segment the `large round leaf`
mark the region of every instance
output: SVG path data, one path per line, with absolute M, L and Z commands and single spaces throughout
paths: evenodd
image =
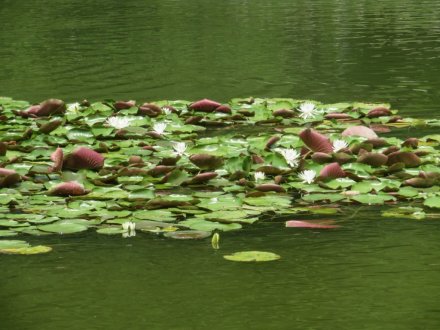
M 88 226 L 83 224 L 73 222 L 57 222 L 55 223 L 38 226 L 38 230 L 39 229 L 43 231 L 61 234 L 69 234 L 81 232 L 88 230 Z

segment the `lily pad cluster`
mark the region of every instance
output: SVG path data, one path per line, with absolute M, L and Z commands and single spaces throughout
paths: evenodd
M 323 104 L 315 101 L 285 98 L 265 99 L 253 98 L 233 99 L 225 104 L 206 99 L 194 102 L 182 100 L 145 102 L 109 100 L 91 103 L 86 100 L 68 105 L 61 100 L 51 99 L 36 105 L 0 96 L 0 236 L 66 234 L 95 230 L 99 234 L 133 236 L 140 232 L 159 234 L 166 238 L 189 239 L 210 237 L 213 232 L 235 230 L 258 221 L 262 214 L 282 215 L 319 213 L 326 214 L 339 213 L 341 206 L 357 204 L 376 205 L 415 202 L 421 210 L 429 209 L 431 213 L 440 208 L 440 135 L 434 132 L 440 125 L 440 119 L 403 118 L 388 104 L 354 103 Z M 298 227 L 298 223 L 291 223 L 288 227 Z M 423 135 L 424 130 L 435 133 Z

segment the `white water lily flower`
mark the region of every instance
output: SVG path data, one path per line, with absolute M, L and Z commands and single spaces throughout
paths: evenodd
M 153 130 L 157 133 L 161 135 L 163 134 L 167 126 L 167 124 L 162 122 L 163 123 L 158 122 L 153 125 Z
M 301 104 L 299 108 L 300 114 L 299 116 L 304 119 L 312 118 L 316 116 L 318 114 L 318 110 L 316 108 L 314 103 L 308 102 L 304 102 L 306 103 Z
M 173 148 L 178 155 L 180 156 L 184 155 L 185 151 L 186 151 L 187 147 L 185 143 L 186 142 L 176 142 L 173 144 Z
M 127 222 L 122 223 L 122 228 L 125 232 L 123 234 L 123 238 L 132 237 L 136 235 L 135 228 L 135 223 L 130 221 L 125 221 Z
M 293 149 L 284 149 L 278 148 L 274 150 L 276 151 L 282 155 L 285 159 L 289 166 L 294 167 L 295 167 L 298 165 L 300 154 L 299 152 Z
M 126 127 L 130 126 L 130 121 L 128 118 L 122 117 L 109 117 L 106 122 L 108 125 L 114 128 L 118 129 L 122 129 Z
M 218 203 L 218 198 L 217 197 L 213 197 L 212 199 L 211 197 L 209 204 L 214 204 Z
M 333 146 L 333 151 L 336 152 L 337 152 L 348 147 L 348 143 L 346 141 L 342 140 L 336 140 L 332 142 Z
M 70 112 L 78 112 L 78 109 L 79 111 L 81 105 L 79 105 L 81 104 L 77 102 L 75 103 L 69 104 L 67 107 L 67 111 Z
M 264 172 L 260 172 L 258 171 L 254 173 L 254 177 L 256 182 L 261 181 L 265 179 L 265 174 Z
M 167 107 L 163 107 L 162 110 L 165 115 L 168 116 L 171 114 L 172 114 L 172 113 L 171 109 Z
M 309 184 L 313 183 L 313 182 L 315 178 L 317 173 L 313 170 L 306 170 L 304 171 L 298 175 L 301 180 L 304 180 L 301 182 Z

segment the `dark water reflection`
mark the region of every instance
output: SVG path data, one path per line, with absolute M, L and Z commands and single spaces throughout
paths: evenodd
M 437 117 L 440 101 L 440 1 L 287 1 L 177 0 L 75 1 L 59 0 L 23 1 L 1 0 L 0 5 L 0 94 L 35 101 L 54 96 L 68 100 L 116 98 L 142 100 L 211 98 L 225 101 L 233 97 L 248 96 L 311 98 L 327 102 L 346 100 L 388 101 L 408 115 Z M 221 251 L 212 251 L 209 242 L 178 242 L 140 235 L 132 240 L 91 235 L 41 239 L 29 238 L 30 242 L 52 244 L 56 249 L 48 255 L 27 257 L 0 256 L 0 329 L 223 329 L 438 329 L 440 325 L 439 225 L 436 221 L 386 220 L 361 212 L 356 219 L 347 220 L 343 229 L 332 231 L 285 230 L 282 223 L 262 223 L 242 232 L 222 234 Z M 222 254 L 249 249 L 273 251 L 283 256 L 280 262 L 246 265 L 223 261 Z
M 282 222 L 262 223 L 242 232 L 222 234 L 220 251 L 213 251 L 208 241 L 178 242 L 140 234 L 134 239 L 88 235 L 43 239 L 56 248 L 50 255 L 29 257 L 0 256 L 2 266 L 0 300 L 2 304 L 2 324 L 5 329 L 122 329 L 246 329 L 436 329 L 440 324 L 440 311 L 437 305 L 440 292 L 438 252 L 440 248 L 438 237 L 439 223 L 434 221 L 396 220 L 374 220 L 374 215 L 344 221 L 341 229 L 328 231 L 285 229 Z M 231 252 L 250 249 L 269 250 L 282 255 L 282 261 L 262 264 L 241 264 L 224 261 L 221 256 Z
M 239 96 L 286 96 L 317 99 L 328 102 L 346 100 L 369 100 L 388 101 L 407 113 L 425 116 L 438 110 L 440 83 L 440 3 L 436 1 L 414 1 L 410 0 L 377 2 L 367 1 L 293 1 L 279 0 L 275 1 L 151 0 L 101 1 L 97 2 L 56 0 L 47 1 L 21 1 L 3 0 L 0 10 L 0 63 L 3 73 L 0 77 L 0 90 L 2 94 L 35 101 L 56 96 L 67 100 L 117 98 L 144 100 L 165 99 L 195 99 L 203 97 L 225 100 Z

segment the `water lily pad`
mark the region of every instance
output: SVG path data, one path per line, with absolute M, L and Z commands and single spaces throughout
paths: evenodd
M 372 194 L 362 194 L 354 196 L 350 198 L 360 203 L 370 205 L 379 205 L 383 204 L 388 201 L 394 201 L 395 197 L 385 194 L 376 194 L 378 195 Z
M 28 247 L 30 246 L 30 244 L 25 241 L 19 240 L 0 240 L 0 249 L 20 248 Z
M 331 220 L 290 220 L 286 222 L 286 227 L 301 228 L 323 229 L 331 229 L 338 228 L 341 226 L 339 225 L 334 225 L 335 221 Z
M 242 227 L 240 224 L 236 223 L 225 224 L 223 223 L 208 221 L 201 219 L 191 219 L 179 222 L 179 225 L 182 225 L 187 227 L 191 229 L 205 231 L 212 231 L 216 230 L 227 231 L 241 229 Z
M 272 261 L 277 260 L 281 258 L 280 256 L 276 254 L 271 252 L 257 251 L 244 251 L 240 252 L 237 252 L 230 255 L 223 255 L 226 260 L 241 262 L 261 262 Z
M 440 196 L 433 196 L 435 197 L 430 197 L 425 200 L 423 204 L 426 206 L 433 208 L 440 208 Z
M 0 253 L 7 254 L 12 254 L 29 255 L 47 253 L 53 250 L 52 249 L 51 247 L 42 245 L 37 245 L 39 246 L 28 247 L 8 248 L 2 248 L 0 249 Z
M 302 197 L 303 200 L 309 202 L 321 201 L 336 202 L 345 199 L 346 197 L 342 195 L 338 194 L 330 193 L 326 194 L 322 193 L 316 193 L 312 194 L 309 194 Z
M 190 239 L 203 239 L 208 237 L 212 235 L 210 231 L 192 230 L 185 230 L 187 231 L 180 230 L 182 231 L 177 231 L 167 232 L 163 235 L 166 237 L 177 239 L 181 239 L 185 240 Z
M 110 235 L 121 234 L 127 231 L 121 228 L 123 227 L 119 226 L 117 227 L 106 227 L 97 229 L 96 232 L 100 234 Z
M 0 237 L 9 237 L 18 235 L 18 233 L 14 231 L 8 230 L 0 230 Z
M 52 224 L 42 225 L 38 226 L 38 229 L 43 231 L 61 234 L 70 234 L 82 232 L 87 230 L 89 226 L 83 225 L 85 224 L 66 222 L 57 222 Z

